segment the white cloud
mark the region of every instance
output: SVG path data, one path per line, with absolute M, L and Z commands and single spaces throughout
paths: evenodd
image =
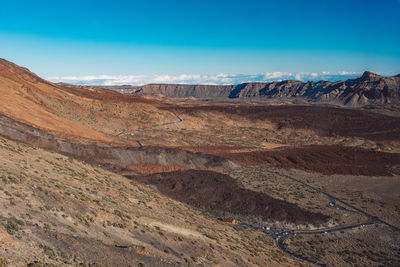
M 100 75 L 78 76 L 70 76 L 48 77 L 48 80 L 55 82 L 60 82 L 78 85 L 142 85 L 152 83 L 201 84 L 214 84 L 218 85 L 227 84 L 238 84 L 248 82 L 266 82 L 286 80 L 316 81 L 323 80 L 329 80 L 333 81 L 342 80 L 359 77 L 362 73 L 352 72 L 341 72 L 333 73 L 324 71 L 319 73 L 313 72 L 299 72 L 295 73 L 287 72 L 270 72 L 254 74 L 227 74 L 223 73 L 214 75 L 190 74 L 170 75 L 167 74 L 163 75 Z

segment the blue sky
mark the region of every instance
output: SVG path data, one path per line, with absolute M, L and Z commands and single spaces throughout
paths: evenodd
M 152 0 L 130 1 L 80 1 L 70 0 L 46 1 L 2 0 L 0 7 L 0 56 L 30 69 L 41 76 L 59 81 L 66 77 L 78 84 L 92 79 L 100 82 L 121 80 L 126 83 L 161 82 L 180 82 L 183 76 L 186 82 L 200 82 L 221 83 L 216 77 L 235 77 L 234 81 L 250 79 L 278 79 L 284 77 L 310 79 L 348 77 L 368 70 L 387 75 L 400 74 L 400 0 L 290 0 L 268 1 L 248 0 L 244 1 L 226 0 L 181 1 L 173 0 L 156 1 Z

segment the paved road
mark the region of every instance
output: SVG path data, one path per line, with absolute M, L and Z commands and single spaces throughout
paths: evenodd
M 325 264 L 320 262 L 313 259 L 308 258 L 302 255 L 300 255 L 288 249 L 285 242 L 288 239 L 298 235 L 307 235 L 326 234 L 335 232 L 348 230 L 365 227 L 369 225 L 372 225 L 377 223 L 375 222 L 370 222 L 366 223 L 363 223 L 333 228 L 326 229 L 322 230 L 308 231 L 301 231 L 284 234 L 282 237 L 278 238 L 277 243 L 278 241 L 278 247 L 285 252 L 290 255 L 308 262 L 315 264 L 319 266 L 328 266 Z
M 340 231 L 344 231 L 353 229 L 360 228 L 375 224 L 377 222 L 369 222 L 367 223 L 361 223 L 352 225 L 348 225 L 339 227 L 307 231 L 288 232 L 288 231 L 280 229 L 266 229 L 262 227 L 249 224 L 245 223 L 241 223 L 243 226 L 250 227 L 265 233 L 271 236 L 277 240 L 277 244 L 280 249 L 284 252 L 292 256 L 297 258 L 319 266 L 327 266 L 327 265 L 318 261 L 296 253 L 290 250 L 286 245 L 286 240 L 287 240 L 295 236 L 302 235 L 309 235 L 326 234 Z
M 290 238 L 296 235 L 311 235 L 332 233 L 333 232 L 349 230 L 367 226 L 367 225 L 378 224 L 383 224 L 388 226 L 397 231 L 400 231 L 400 227 L 391 224 L 352 205 L 332 195 L 291 176 L 272 171 L 259 167 L 257 169 L 263 172 L 266 172 L 280 176 L 301 184 L 313 190 L 326 196 L 329 201 L 329 205 L 335 208 L 352 212 L 356 212 L 365 216 L 370 219 L 370 222 L 351 225 L 344 226 L 311 231 L 300 231 L 291 233 L 284 231 L 286 233 L 281 235 L 277 238 L 277 243 L 279 248 L 286 253 L 292 256 L 311 263 L 315 264 L 319 266 L 326 266 L 326 264 L 317 261 L 295 253 L 289 250 L 286 245 L 285 241 Z M 178 115 L 174 114 L 179 120 L 156 125 L 140 128 L 130 131 L 126 130 L 116 135 L 119 136 L 125 134 L 129 134 L 136 131 L 145 130 L 157 127 L 169 125 L 179 123 L 180 123 L 184 120 Z M 247 226 L 266 232 L 265 230 L 259 227 L 246 224 Z M 136 140 L 139 146 L 139 147 L 143 147 L 139 140 Z M 352 209 L 349 209 L 336 203 L 340 203 Z
M 331 202 L 345 204 L 343 205 L 347 206 L 370 219 L 375 222 L 378 223 L 386 225 L 397 231 L 400 231 L 400 227 L 395 225 L 393 225 L 381 219 L 374 215 L 372 215 L 356 207 L 351 204 L 344 201 L 334 196 L 308 184 L 291 176 L 268 170 L 262 168 L 258 168 L 261 170 L 265 172 L 267 172 L 286 178 L 301 184 L 305 186 L 326 196 L 330 201 Z M 339 206 L 340 207 L 347 210 L 346 208 Z
M 396 231 L 400 231 L 400 227 L 391 224 L 352 205 L 334 196 L 308 184 L 291 176 L 272 171 L 260 167 L 255 169 L 257 169 L 263 172 L 267 172 L 273 174 L 286 178 L 303 185 L 326 196 L 328 199 L 331 207 L 348 211 L 356 212 L 365 216 L 370 220 L 369 222 L 322 229 L 307 231 L 287 232 L 289 231 L 283 230 L 273 229 L 267 230 L 261 227 L 257 226 L 250 225 L 245 223 L 245 225 L 261 231 L 270 235 L 276 239 L 279 248 L 284 252 L 292 256 L 305 261 L 315 264 L 319 266 L 326 266 L 326 264 L 317 261 L 298 254 L 288 249 L 285 242 L 288 239 L 298 235 L 311 235 L 324 234 L 360 228 L 370 225 L 377 224 L 381 224 L 386 225 L 390 227 Z M 351 209 L 346 208 L 337 204 L 338 203 L 345 205 Z
M 285 235 L 285 236 L 279 239 L 278 240 L 278 247 L 283 251 L 292 256 L 297 258 L 314 264 L 320 266 L 328 266 L 325 264 L 320 262 L 306 257 L 302 255 L 300 255 L 294 252 L 290 251 L 287 247 L 285 243 L 286 239 L 290 238 L 292 236 L 288 235 Z

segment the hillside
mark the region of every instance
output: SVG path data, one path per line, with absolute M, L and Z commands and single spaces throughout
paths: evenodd
M 384 77 L 371 72 L 366 71 L 360 78 L 337 82 L 323 81 L 314 82 L 310 81 L 305 83 L 300 81 L 290 80 L 266 83 L 245 83 L 237 85 L 203 85 L 161 84 L 152 84 L 141 86 L 101 86 L 99 87 L 115 90 L 125 94 L 136 95 L 160 94 L 169 97 L 182 97 L 240 99 L 250 99 L 254 98 L 267 100 L 268 99 L 299 99 L 311 102 L 339 104 L 349 106 L 360 106 L 370 104 L 400 103 L 400 75 L 389 77 Z
M 173 119 L 174 115 L 169 112 L 160 111 L 154 106 L 160 102 L 128 97 L 108 90 L 83 89 L 79 87 L 58 85 L 51 83 L 40 78 L 28 70 L 5 60 L 0 59 L 0 113 L 19 122 L 25 123 L 59 136 L 76 140 L 114 144 L 126 144 L 126 140 L 122 141 L 114 136 L 125 129 L 132 129 L 148 125 L 148 121 L 161 123 Z M 137 146 L 136 141 L 131 144 Z
M 168 198 L 144 186 L 118 175 L 65 156 L 15 142 L 0 137 L 0 205 L 3 207 L 0 212 L 0 265 L 7 261 L 12 266 L 25 266 L 36 263 L 31 266 L 78 266 L 152 266 L 201 265 L 248 266 L 269 264 L 274 267 L 284 263 L 289 266 L 295 262 L 283 254 L 274 246 L 272 238 L 262 233 L 241 227 L 233 227 L 209 216 L 198 210 Z
M 56 85 L 42 79 L 26 69 L 5 60 L 0 60 L 0 125 L 0 134 L 16 140 L 20 140 L 39 147 L 53 150 L 66 155 L 72 156 L 116 170 L 125 170 L 131 173 L 138 169 L 153 167 L 154 171 L 164 169 L 184 169 L 191 168 L 221 170 L 226 167 L 235 168 L 236 164 L 221 158 L 162 147 L 142 147 L 138 140 L 119 137 L 120 133 L 156 124 L 161 124 L 176 119 L 176 115 L 172 112 L 158 108 L 160 101 L 125 96 L 115 92 L 101 89 L 91 89 L 62 85 Z

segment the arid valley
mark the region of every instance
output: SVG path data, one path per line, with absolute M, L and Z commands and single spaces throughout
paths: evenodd
M 383 77 L 368 71 L 358 78 L 340 82 L 303 83 L 296 81 L 246 84 L 234 86 L 149 85 L 144 87 L 124 86 L 79 86 L 48 82 L 26 69 L 1 58 L 0 70 L 0 266 L 316 266 L 400 266 L 400 76 Z

